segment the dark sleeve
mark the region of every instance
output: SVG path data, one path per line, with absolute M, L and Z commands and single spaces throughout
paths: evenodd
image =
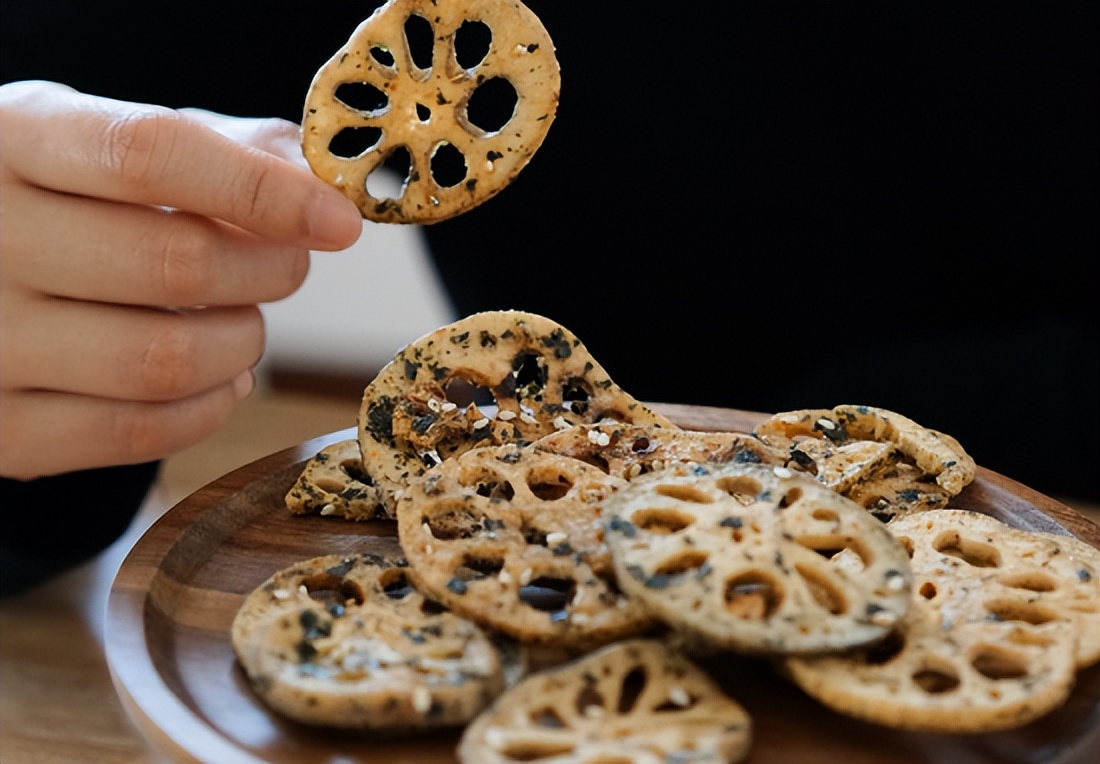
M 158 473 L 159 462 L 80 471 L 28 481 L 0 478 L 3 512 L 3 534 L 0 540 L 0 596 L 6 597 L 25 590 L 90 559 L 104 550 L 125 533 L 141 506 Z

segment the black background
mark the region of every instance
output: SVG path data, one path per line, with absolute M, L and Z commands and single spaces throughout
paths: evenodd
M 650 3 L 529 0 L 555 41 L 562 70 L 561 108 L 543 147 L 509 189 L 470 213 L 426 229 L 436 262 L 460 314 L 501 307 L 538 311 L 573 330 L 622 386 L 639 398 L 770 411 L 860 403 L 890 408 L 957 437 L 980 463 L 1045 492 L 1095 500 L 1100 346 L 1097 329 L 1098 95 L 1096 2 L 800 2 Z M 377 2 L 94 3 L 4 0 L 0 7 L 0 73 L 4 81 L 41 77 L 114 98 L 298 120 L 310 78 Z

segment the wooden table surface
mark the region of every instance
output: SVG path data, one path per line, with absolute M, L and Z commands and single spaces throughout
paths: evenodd
M 127 716 L 111 682 L 103 648 L 104 607 L 115 573 L 129 548 L 152 522 L 180 499 L 227 472 L 263 456 L 354 424 L 356 401 L 261 392 L 244 404 L 222 431 L 204 443 L 169 460 L 158 484 L 129 532 L 96 560 L 32 591 L 0 603 L 0 761 L 4 764 L 101 764 L 142 764 L 165 761 L 164 756 L 144 739 Z M 1100 517 L 1095 504 L 1074 503 L 1075 508 L 1093 519 Z

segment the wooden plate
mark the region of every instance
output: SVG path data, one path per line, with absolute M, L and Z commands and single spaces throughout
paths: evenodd
M 292 516 L 282 502 L 307 459 L 329 443 L 356 437 L 353 428 L 310 441 L 240 468 L 188 497 L 165 514 L 140 539 L 121 565 L 109 596 L 106 626 L 106 652 L 115 685 L 132 718 L 151 741 L 176 761 L 411 764 L 415 762 L 453 762 L 458 732 L 391 740 L 308 728 L 275 716 L 254 698 L 232 652 L 229 636 L 231 622 L 244 596 L 277 570 L 299 560 L 323 554 L 368 551 L 396 554 L 398 547 L 392 522 L 357 523 L 315 516 Z M 730 655 L 708 666 L 755 719 L 752 764 L 842 761 L 848 764 L 890 762 L 1022 762 L 1051 764 L 1100 760 L 1100 665 L 1080 673 L 1074 695 L 1063 708 L 1026 727 L 1006 733 L 961 736 L 900 733 L 852 720 L 828 711 L 785 682 L 761 661 Z M 977 477 L 953 505 L 986 512 L 1017 527 L 1074 534 L 1100 549 L 1100 528 L 1066 506 L 1001 475 L 979 468 Z M 764 415 L 725 409 L 654 404 L 684 428 L 732 431 L 749 431 Z

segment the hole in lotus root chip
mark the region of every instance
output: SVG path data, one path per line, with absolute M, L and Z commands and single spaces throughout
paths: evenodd
M 971 665 L 982 675 L 993 680 L 1001 680 L 1018 679 L 1028 675 L 1028 662 L 1025 656 L 1016 651 L 999 645 L 983 644 L 978 647 L 971 658 Z
M 464 69 L 471 69 L 477 66 L 482 62 L 489 51 L 492 40 L 492 31 L 489 26 L 479 20 L 465 20 L 455 33 L 455 52 L 456 62 Z
M 361 586 L 355 581 L 329 571 L 325 571 L 305 578 L 302 583 L 311 599 L 331 605 L 342 606 L 347 603 L 362 604 L 365 599 L 365 594 Z
M 932 546 L 937 551 L 960 559 L 974 567 L 999 567 L 1001 563 L 1000 552 L 992 545 L 966 538 L 956 531 L 947 531 L 937 536 Z
M 708 553 L 698 550 L 683 550 L 669 557 L 657 568 L 657 574 L 664 576 L 677 576 L 696 571 L 703 571 L 709 558 Z
M 869 547 L 858 538 L 836 534 L 800 534 L 794 540 L 802 546 L 815 552 L 826 559 L 835 559 L 839 555 L 846 552 L 855 556 L 857 560 L 844 560 L 846 568 L 855 571 L 864 570 L 874 562 L 874 555 Z
M 748 620 L 766 620 L 777 612 L 784 598 L 783 589 L 773 577 L 763 571 L 747 571 L 734 577 L 727 582 L 725 592 L 725 602 L 727 610 L 734 616 Z
M 901 632 L 895 630 L 887 634 L 883 639 L 862 652 L 863 660 L 870 665 L 883 665 L 889 663 L 901 653 L 905 646 L 905 639 Z
M 594 687 L 592 683 L 585 683 L 577 695 L 574 706 L 576 711 L 579 715 L 587 717 L 602 712 L 605 708 L 605 700 L 602 694 Z
M 1055 591 L 1058 587 L 1056 580 L 1040 571 L 1024 571 L 1015 573 L 1008 573 L 998 578 L 999 582 L 1008 587 L 1041 593 Z
M 932 581 L 928 581 L 921 584 L 917 592 L 924 598 L 928 600 L 934 599 L 938 592 L 936 585 Z
M 390 599 L 399 600 L 403 599 L 417 592 L 408 580 L 404 571 L 396 569 L 391 569 L 380 572 L 379 576 L 379 584 L 384 594 Z
M 848 602 L 841 588 L 824 572 L 818 568 L 805 565 L 797 564 L 795 569 L 805 582 L 808 590 L 816 603 L 832 615 L 842 615 L 848 611 Z
M 712 499 L 704 492 L 693 486 L 685 484 L 672 484 L 668 485 L 659 485 L 655 487 L 655 491 L 658 495 L 685 502 L 702 504 L 711 503 Z
M 1020 621 L 1035 625 L 1040 625 L 1059 619 L 1058 614 L 1048 609 L 1036 604 L 1018 601 L 1004 600 L 994 600 L 983 603 L 991 619 L 999 621 Z
M 645 689 L 648 679 L 645 667 L 638 666 L 624 675 L 620 688 L 620 693 L 616 709 L 619 714 L 629 714 L 634 708 Z
M 454 577 L 464 582 L 496 577 L 504 567 L 503 559 L 496 557 L 483 557 L 468 554 L 464 556 L 462 564 L 454 572 Z
M 929 694 L 936 695 L 947 693 L 957 689 L 961 683 L 958 675 L 954 668 L 944 663 L 938 663 L 934 665 L 928 665 L 912 674 L 911 679 L 920 689 Z
M 483 516 L 460 507 L 452 510 L 440 510 L 421 517 L 421 524 L 426 527 L 431 536 L 437 539 L 448 541 L 471 538 L 491 529 L 493 521 Z
M 566 496 L 574 484 L 569 476 L 557 470 L 537 468 L 527 474 L 527 484 L 534 496 L 544 501 L 550 501 L 559 500 Z
M 691 526 L 695 521 L 695 517 L 685 512 L 678 511 L 671 509 L 656 508 L 636 511 L 632 516 L 632 522 L 635 526 L 652 533 L 667 535 L 679 532 Z
M 529 715 L 530 720 L 535 726 L 550 729 L 564 729 L 567 725 L 555 709 L 547 707 L 542 707 Z
M 802 497 L 803 493 L 802 489 L 798 487 L 794 487 L 784 493 L 777 505 L 778 509 L 785 509 L 795 504 Z
M 762 490 L 761 483 L 751 476 L 727 476 L 719 479 L 716 484 L 719 489 L 724 491 L 741 504 L 747 506 L 752 505 Z

